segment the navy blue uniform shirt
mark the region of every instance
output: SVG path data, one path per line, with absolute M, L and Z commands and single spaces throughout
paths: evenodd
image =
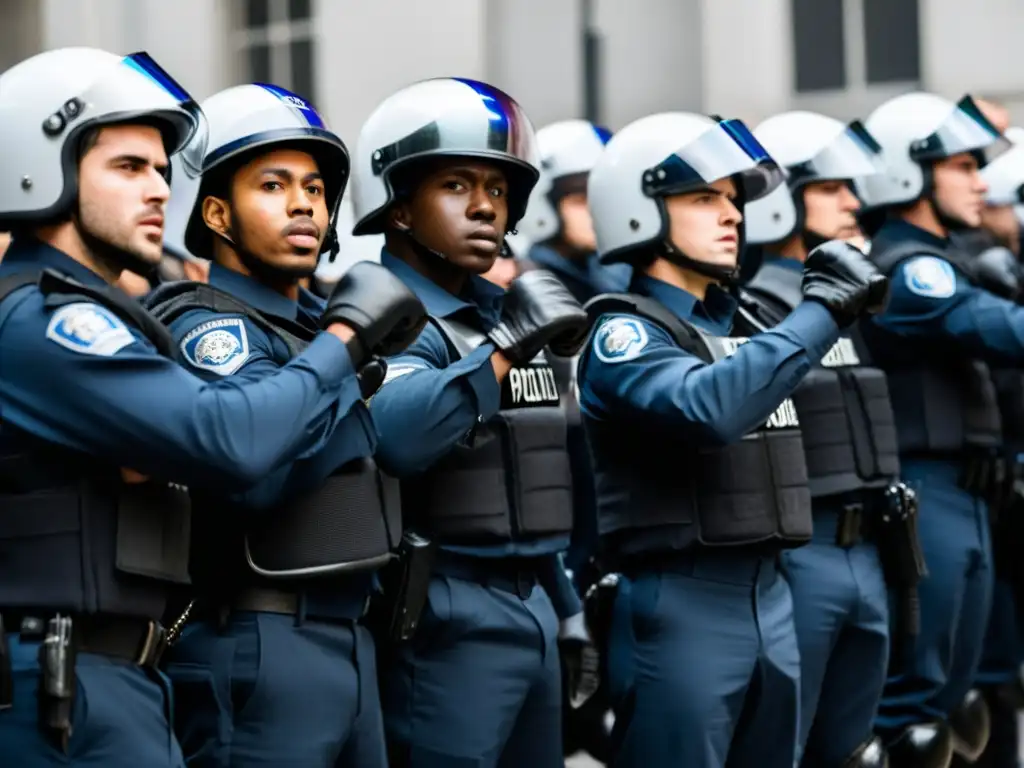
M 945 260 L 928 253 L 903 259 L 891 273 L 891 296 L 886 312 L 869 320 L 875 327 L 872 342 L 895 354 L 914 355 L 915 341 L 929 338 L 950 343 L 950 351 L 991 362 L 1017 364 L 1024 362 L 1024 308 L 970 283 L 964 273 Z M 903 221 L 886 222 L 873 239 L 872 250 L 882 250 L 888 243 L 910 241 L 919 242 L 924 246 L 948 251 L 950 242 Z
M 254 380 L 241 377 L 207 382 L 185 370 L 176 362 L 161 356 L 139 330 L 128 326 L 111 311 L 87 299 L 61 305 L 46 299 L 34 285 L 12 293 L 0 306 L 0 417 L 3 423 L 47 441 L 109 461 L 113 466 L 130 468 L 147 475 L 223 492 L 238 491 L 257 484 L 277 468 L 320 450 L 333 433 L 340 417 L 338 402 L 352 367 L 344 344 L 331 334 L 320 334 L 303 354 L 271 375 Z M 0 264 L 0 277 L 50 267 L 84 284 L 103 288 L 103 279 L 58 250 L 31 239 L 17 239 Z
M 774 329 L 754 335 L 726 359 L 709 364 L 679 346 L 659 324 L 632 314 L 608 314 L 598 319 L 590 344 L 581 356 L 578 378 L 581 410 L 586 420 L 620 423 L 634 431 L 640 424 L 651 431 L 651 451 L 665 451 L 666 440 L 658 440 L 658 431 L 670 436 L 670 443 L 715 447 L 735 442 L 764 423 L 839 338 L 839 328 L 827 309 L 819 303 L 805 301 Z M 686 291 L 641 273 L 633 279 L 632 292 L 654 299 L 680 318 L 715 336 L 728 336 L 737 304 L 729 294 L 713 286 L 703 302 Z M 606 544 L 623 546 L 635 552 L 677 547 L 664 531 L 633 531 Z
M 170 325 L 170 331 L 179 347 L 183 365 L 193 374 L 208 381 L 215 381 L 229 375 L 233 378 L 258 381 L 274 374 L 290 361 L 288 348 L 278 336 L 265 331 L 244 316 L 202 309 L 185 312 Z M 356 372 L 350 361 L 340 380 L 341 386 L 330 431 L 314 452 L 302 454 L 299 461 L 280 468 L 235 501 L 241 506 L 256 509 L 269 507 L 320 485 L 336 469 L 355 459 L 372 456 L 376 445 L 376 435 L 368 412 L 363 404 Z M 302 288 L 297 302 L 245 275 L 212 263 L 209 274 L 209 284 L 243 301 L 264 314 L 297 323 L 313 331 L 318 330 L 318 318 L 324 303 Z
M 428 323 L 414 343 L 400 354 L 389 359 L 386 381 L 370 401 L 370 410 L 378 431 L 378 461 L 385 470 L 399 477 L 422 473 L 446 455 L 480 423 L 494 416 L 500 408 L 500 388 L 489 359 L 496 348 L 487 342 L 461 360 L 452 360 L 445 340 L 435 326 Z M 380 262 L 414 291 L 431 316 L 457 319 L 486 331 L 496 325 L 501 315 L 504 290 L 475 275 L 468 282 L 464 298 L 454 296 L 384 250 Z M 561 618 L 578 613 L 580 603 L 560 564 L 560 553 L 569 545 L 568 535 L 535 540 L 476 547 L 446 546 L 452 551 L 486 557 L 551 555 L 558 584 L 544 583 Z
M 618 293 L 626 290 L 629 286 L 632 269 L 628 264 L 601 265 L 596 253 L 590 254 L 583 259 L 571 260 L 564 257 L 548 246 L 537 243 L 531 247 L 527 257 L 529 261 L 554 273 L 582 305 L 595 296 L 606 293 Z

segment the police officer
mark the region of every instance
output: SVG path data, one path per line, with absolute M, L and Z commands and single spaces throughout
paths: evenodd
M 920 534 L 929 574 L 920 586 L 921 634 L 910 654 L 897 658 L 878 711 L 877 728 L 890 740 L 913 724 L 950 719 L 958 752 L 976 758 L 987 738 L 987 716 L 980 697 L 970 691 L 980 654 L 991 601 L 993 572 L 985 495 L 991 491 L 1000 441 L 1000 416 L 985 358 L 1016 362 L 1024 358 L 1024 310 L 971 283 L 969 265 L 948 239 L 952 227 L 978 227 L 986 188 L 978 170 L 1005 150 L 1008 143 L 984 117 L 969 96 L 955 104 L 932 94 L 912 93 L 888 101 L 873 112 L 865 125 L 882 147 L 883 173 L 855 180 L 863 203 L 888 216 L 872 240 L 871 259 L 892 278 L 892 300 L 886 313 L 863 324 L 861 331 L 874 363 L 886 371 L 895 414 L 903 478 L 917 491 L 922 512 Z
M 494 87 L 468 79 L 442 78 L 413 84 L 386 99 L 364 124 L 358 142 L 353 183 L 357 235 L 383 232 L 387 241 L 380 260 L 422 299 L 431 320 L 408 351 L 389 360 L 387 379 L 370 403 L 379 434 L 378 459 L 384 469 L 402 478 L 405 526 L 440 545 L 428 591 L 428 604 L 414 638 L 395 645 L 381 671 L 385 722 L 393 766 L 511 765 L 562 766 L 558 635 L 582 628 L 581 608 L 556 554 L 567 546 L 572 525 L 571 484 L 566 447 L 566 426 L 550 367 L 541 351 L 547 345 L 562 356 L 575 353 L 587 329 L 586 313 L 556 279 L 540 271 L 517 278 L 506 292 L 479 277 L 492 266 L 507 233 L 517 225 L 537 176 L 533 127 L 514 100 Z
M 537 131 L 540 177 L 530 196 L 526 212 L 518 227 L 520 233 L 531 245 L 524 260 L 524 269 L 540 268 L 549 270 L 563 282 L 577 300 L 583 303 L 599 294 L 623 290 L 628 286 L 630 270 L 627 264 L 602 265 L 597 255 L 594 230 L 587 204 L 587 179 L 611 135 L 608 130 L 584 120 L 568 120 L 551 124 Z
M 124 268 L 152 265 L 160 258 L 168 155 L 181 149 L 195 132 L 199 113 L 192 99 L 146 53 L 121 57 L 91 48 L 52 50 L 24 61 L 0 76 L 0 110 L 6 138 L 0 151 L 0 228 L 18 233 L 0 268 L 0 577 L 0 694 L 0 752 L 11 765 L 178 766 L 184 762 L 165 713 L 170 701 L 166 679 L 156 670 L 166 639 L 160 620 L 170 587 L 187 582 L 189 513 L 186 495 L 167 481 L 226 492 L 243 490 L 329 440 L 339 422 L 335 407 L 352 366 L 345 344 L 362 325 L 333 323 L 296 359 L 265 379 L 205 383 L 173 362 L 174 344 L 160 323 L 122 293 L 108 286 Z
M 666 113 L 640 119 L 615 134 L 591 174 L 588 191 L 602 261 L 628 261 L 635 266 L 631 294 L 600 297 L 587 305 L 600 318 L 579 367 L 580 403 L 595 460 L 603 567 L 622 573 L 608 646 L 612 696 L 616 706 L 615 766 L 793 766 L 798 724 L 799 660 L 789 588 L 776 567 L 779 550 L 807 543 L 811 532 L 810 500 L 798 420 L 789 396 L 806 373 L 837 341 L 840 329 L 866 310 L 879 310 L 887 283 L 854 247 L 837 242 L 818 249 L 807 261 L 802 282 L 803 302 L 776 328 L 746 340 L 729 338 L 736 302 L 725 288 L 743 278 L 743 206 L 772 191 L 784 174 L 741 122 L 685 113 Z
M 205 492 L 194 497 L 192 577 L 200 602 L 195 612 L 205 619 L 189 627 L 169 655 L 167 669 L 180 705 L 175 724 L 189 764 L 386 767 L 383 726 L 376 681 L 374 646 L 368 630 L 357 623 L 367 606 L 376 570 L 388 561 L 400 534 L 400 510 L 371 459 L 377 438 L 353 368 L 335 405 L 340 424 L 329 444 L 261 486 L 261 498 L 251 492 L 236 499 Z M 306 347 L 318 332 L 323 303 L 298 284 L 316 269 L 320 252 L 334 247 L 337 211 L 349 174 L 348 152 L 310 103 L 287 90 L 269 85 L 243 85 L 218 93 L 202 104 L 209 131 L 199 184 L 186 184 L 192 200 L 183 238 L 189 251 L 211 260 L 208 287 L 191 283 L 167 286 L 147 299 L 148 307 L 169 325 L 187 370 L 211 382 L 229 375 L 256 380 L 272 374 Z M 361 262 L 342 279 L 341 297 L 352 283 L 362 283 L 383 306 L 402 297 L 413 307 L 420 303 L 402 283 L 379 265 Z M 364 385 L 375 372 L 363 369 Z M 328 315 L 339 310 L 329 302 Z
M 1007 471 L 1003 482 L 990 497 L 990 510 L 996 578 L 993 591 L 993 601 L 982 655 L 975 681 L 984 694 L 991 715 L 991 735 L 985 752 L 976 764 L 996 768 L 1017 768 L 1019 747 L 1017 712 L 1024 704 L 1019 673 L 1022 656 L 1019 604 L 1024 594 L 1024 574 L 1019 555 L 1019 543 L 1024 530 L 1021 512 L 1024 508 L 1021 486 L 1024 445 L 1024 375 L 1020 369 L 995 364 L 992 371 L 1001 413 Z M 1010 127 L 1004 133 L 1015 145 L 983 168 L 981 174 L 988 188 L 979 228 L 955 232 L 952 239 L 972 256 L 971 266 L 978 283 L 995 294 L 1020 302 L 1020 261 L 1021 225 L 1016 212 L 1022 201 L 1021 191 L 1024 186 L 1024 129 Z
M 884 372 L 862 364 L 848 332 L 843 336 L 792 395 L 801 427 L 814 511 L 814 539 L 810 545 L 785 553 L 783 563 L 792 592 L 801 663 L 800 740 L 804 765 L 823 768 L 883 765 L 884 750 L 871 730 L 886 674 L 889 640 L 887 591 L 877 545 L 864 539 L 872 524 L 879 528 L 885 515 L 901 504 L 906 491 L 893 485 L 899 471 L 894 419 Z M 853 178 L 876 172 L 878 146 L 858 122 L 847 125 L 821 114 L 791 111 L 766 120 L 752 132 L 766 150 L 787 169 L 787 183 L 745 207 L 748 241 L 764 246 L 763 265 L 743 290 L 743 303 L 753 317 L 739 325 L 764 328 L 776 326 L 801 302 L 801 272 L 810 250 L 828 241 L 856 237 L 859 203 L 850 186 Z

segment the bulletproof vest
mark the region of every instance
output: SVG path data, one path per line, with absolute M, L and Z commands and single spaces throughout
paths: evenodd
M 501 400 L 499 412 L 486 421 L 478 422 L 471 432 L 429 470 L 403 483 L 403 505 L 408 518 L 429 535 L 444 543 L 481 545 L 566 534 L 572 530 L 572 484 L 567 447 L 567 428 L 553 371 L 543 352 L 527 364 L 512 368 L 501 384 Z M 445 340 L 452 361 L 463 358 L 487 340 L 483 332 L 450 318 L 431 317 L 431 321 Z
M 663 429 L 652 437 L 652 425 L 643 423 L 643 414 L 610 422 L 584 417 L 595 463 L 600 533 L 606 535 L 625 530 L 687 526 L 693 530 L 692 540 L 707 546 L 768 544 L 771 548 L 798 546 L 809 541 L 812 531 L 810 494 L 799 419 L 793 401 L 785 399 L 765 423 L 731 445 L 696 445 L 687 439 L 672 440 Z M 628 314 L 646 318 L 666 330 L 678 346 L 710 365 L 733 354 L 748 339 L 716 337 L 677 317 L 652 299 L 630 293 L 601 296 L 586 305 L 592 317 L 608 314 Z
M 191 514 L 187 488 L 160 481 L 123 482 L 121 469 L 84 453 L 53 444 L 0 421 L 0 560 L 5 578 L 0 581 L 0 608 L 42 608 L 83 613 L 109 613 L 158 619 L 162 616 L 169 590 L 173 584 L 187 584 Z M 85 301 L 104 306 L 132 326 L 141 330 L 163 356 L 173 357 L 173 342 L 165 328 L 129 297 L 115 288 L 85 286 L 53 269 L 31 271 L 0 279 L 0 302 L 19 289 L 37 284 L 49 308 Z
M 863 364 L 852 338 L 839 339 L 817 366 L 813 367 L 794 392 L 792 398 L 799 417 L 812 496 L 819 497 L 886 486 L 900 473 L 895 420 L 885 373 L 878 368 Z M 774 326 L 802 301 L 800 273 L 770 261 L 765 263 L 744 289 L 744 302 L 755 316 L 764 320 L 762 326 Z M 742 314 L 738 324 L 746 333 L 761 330 L 752 323 L 745 323 Z
M 251 510 L 224 511 L 224 499 L 202 491 L 192 493 L 197 508 L 192 569 L 197 581 L 218 584 L 226 555 L 237 566 L 244 561 L 242 579 L 301 579 L 374 570 L 386 564 L 401 538 L 401 510 L 398 482 L 380 473 L 371 458 L 361 458 L 339 467 L 322 485 L 258 514 L 258 522 L 253 522 Z M 223 314 L 241 314 L 261 329 L 280 338 L 288 349 L 288 357 L 277 361 L 282 366 L 305 349 L 316 333 L 296 322 L 263 313 L 211 285 L 183 281 L 159 287 L 145 301 L 156 317 L 168 325 L 188 311 L 201 309 Z
M 916 337 L 906 344 L 893 345 L 875 322 L 864 321 L 859 328 L 864 350 L 874 364 L 886 372 L 896 425 L 899 450 L 902 455 L 958 457 L 965 452 L 993 450 L 1001 445 L 1001 421 L 995 388 L 988 365 L 981 360 L 966 358 L 945 339 Z M 947 251 L 916 241 L 891 243 L 876 238 L 869 257 L 883 273 L 890 275 L 900 262 L 912 257 L 926 255 L 942 259 L 967 276 L 970 272 L 964 255 L 952 250 Z

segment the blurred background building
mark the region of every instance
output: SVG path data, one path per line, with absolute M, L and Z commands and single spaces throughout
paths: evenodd
M 862 117 L 891 95 L 918 88 L 957 98 L 967 91 L 1005 103 L 1017 124 L 1024 122 L 1024 68 L 1018 64 L 1017 45 L 1024 22 L 1024 1 L 1013 0 L 0 0 L 0 70 L 42 49 L 84 44 L 119 52 L 147 49 L 200 100 L 230 84 L 271 80 L 313 100 L 351 148 L 362 122 L 378 102 L 406 83 L 431 76 L 458 75 L 487 80 L 512 93 L 539 126 L 558 119 L 584 116 L 615 129 L 644 114 L 676 108 L 743 118 L 752 125 L 768 115 L 791 108 L 815 109 L 843 119 Z

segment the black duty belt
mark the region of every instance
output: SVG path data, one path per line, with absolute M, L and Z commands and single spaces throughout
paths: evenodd
M 78 653 L 89 653 L 113 658 L 132 663 L 145 668 L 153 668 L 157 666 L 167 646 L 167 631 L 158 621 L 140 618 L 103 614 L 61 614 L 70 616 L 72 620 L 72 641 Z M 2 611 L 4 628 L 9 632 L 20 632 L 21 638 L 30 641 L 41 641 L 45 638 L 48 621 L 57 614 L 51 610 L 18 610 Z
M 369 601 L 368 597 L 351 606 L 351 610 L 339 610 L 336 614 L 332 611 L 329 615 L 324 615 L 319 611 L 305 610 L 302 592 L 281 589 L 261 588 L 246 588 L 235 595 L 226 606 L 229 611 L 250 611 L 302 617 L 309 620 L 322 621 L 355 621 L 365 616 Z

